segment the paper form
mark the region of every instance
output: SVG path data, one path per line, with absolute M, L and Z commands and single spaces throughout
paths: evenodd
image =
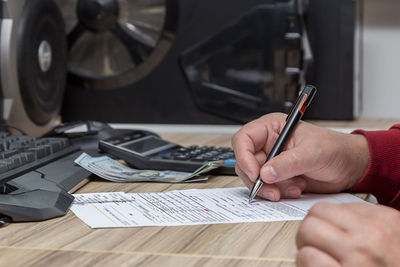
M 263 222 L 297 220 L 302 220 L 313 205 L 321 201 L 327 201 L 335 203 L 358 202 L 366 202 L 350 194 L 345 193 L 324 195 L 318 194 L 307 194 L 298 199 L 275 202 L 259 199 L 249 205 L 248 200 L 249 191 L 245 186 L 235 188 L 198 189 L 151 193 L 125 193 L 119 192 L 107 193 L 75 194 L 75 200 L 71 209 L 80 219 L 93 228 L 128 227 L 153 226 L 170 226 L 250 222 Z

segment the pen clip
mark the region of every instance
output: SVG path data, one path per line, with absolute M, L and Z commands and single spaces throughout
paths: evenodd
M 297 99 L 295 104 L 292 108 L 288 114 L 287 118 L 286 116 L 286 121 L 287 121 L 293 112 L 297 109 L 299 109 L 300 113 L 303 115 L 308 106 L 311 102 L 316 92 L 316 88 L 315 87 L 311 85 L 307 85 L 300 93 Z

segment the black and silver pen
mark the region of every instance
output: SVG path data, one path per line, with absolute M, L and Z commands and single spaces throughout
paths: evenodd
M 290 136 L 295 127 L 302 117 L 305 111 L 311 102 L 317 90 L 314 86 L 310 85 L 306 85 L 304 89 L 301 92 L 295 104 L 286 119 L 286 123 L 268 156 L 266 162 L 276 156 L 281 152 Z M 253 201 L 263 184 L 260 175 L 254 184 L 249 196 L 249 203 Z

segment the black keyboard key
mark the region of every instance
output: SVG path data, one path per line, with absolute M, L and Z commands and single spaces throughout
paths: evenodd
M 7 167 L 8 170 L 11 170 L 15 168 L 16 167 L 14 163 L 14 160 L 10 158 L 5 159 L 1 160 L 0 159 L 0 164 L 1 164 Z
M 19 155 L 24 164 L 31 162 L 33 162 L 35 159 L 35 157 L 33 153 L 26 152 L 19 154 Z
M 0 140 L 5 138 L 9 136 L 10 136 L 10 134 L 6 132 L 0 132 Z
M 9 170 L 8 165 L 7 163 L 0 160 L 0 173 L 4 173 L 8 171 Z
M 34 155 L 35 159 L 40 159 L 51 154 L 51 150 L 49 145 L 45 145 L 43 146 L 31 148 L 28 149 L 27 152 L 31 152 Z
M 15 149 L 6 151 L 0 153 L 0 159 L 6 159 L 15 155 L 19 153 L 19 151 Z

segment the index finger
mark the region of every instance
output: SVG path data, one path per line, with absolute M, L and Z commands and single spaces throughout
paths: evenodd
M 234 150 L 236 159 L 240 169 L 251 179 L 254 180 L 258 177 L 260 168 L 260 166 L 255 156 L 256 152 L 261 150 L 265 145 L 267 141 L 268 137 L 268 132 L 265 126 L 265 121 L 260 119 L 251 122 L 242 127 L 232 138 L 232 146 Z

